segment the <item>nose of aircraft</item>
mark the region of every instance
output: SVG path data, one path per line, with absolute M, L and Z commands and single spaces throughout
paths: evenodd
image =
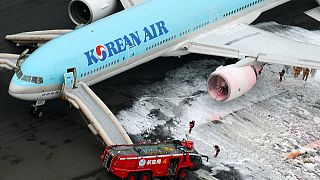
M 24 99 L 22 98 L 25 91 L 25 88 L 22 86 L 17 85 L 17 83 L 13 80 L 15 79 L 12 79 L 9 86 L 9 94 L 14 97 L 20 99 Z

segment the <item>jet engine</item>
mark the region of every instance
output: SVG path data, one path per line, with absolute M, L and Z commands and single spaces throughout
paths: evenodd
M 244 94 L 250 90 L 254 86 L 256 82 L 257 76 L 255 68 L 250 66 L 237 67 L 232 65 L 230 66 L 220 67 L 215 70 L 209 77 L 207 83 L 208 92 L 212 98 L 218 101 L 226 101 L 231 100 L 240 96 Z
M 69 15 L 70 17 L 73 22 L 78 25 L 83 24 L 88 24 L 102 18 L 107 16 L 114 12 L 115 8 L 116 8 L 117 4 L 116 0 L 72 0 L 69 4 L 69 9 L 68 7 Z

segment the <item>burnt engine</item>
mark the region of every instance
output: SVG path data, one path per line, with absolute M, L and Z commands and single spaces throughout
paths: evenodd
M 68 7 L 69 15 L 70 17 L 73 22 L 78 25 L 83 24 L 88 24 L 102 18 L 107 16 L 113 13 L 117 5 L 117 4 L 116 0 L 72 0 L 69 4 L 69 9 Z
M 256 83 L 257 76 L 255 68 L 250 66 L 238 67 L 230 65 L 232 66 L 218 67 L 209 77 L 207 81 L 207 87 L 209 95 L 214 99 L 218 101 L 226 101 L 231 100 L 240 96 L 244 94 L 250 90 Z

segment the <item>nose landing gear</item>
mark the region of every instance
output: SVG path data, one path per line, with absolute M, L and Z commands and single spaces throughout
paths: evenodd
M 30 106 L 30 114 L 35 117 L 37 118 L 41 118 L 43 115 L 43 110 L 40 108 L 38 107 L 43 105 L 45 104 L 45 100 L 41 100 L 39 101 L 38 101 L 34 104 Z

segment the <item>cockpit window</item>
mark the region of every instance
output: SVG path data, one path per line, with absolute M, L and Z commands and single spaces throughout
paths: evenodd
M 19 80 L 20 78 L 21 80 L 21 78 L 23 75 L 22 71 L 20 70 L 18 70 L 16 74 Z
M 17 71 L 16 74 L 18 78 L 19 79 L 23 81 L 30 82 L 37 84 L 39 84 L 43 83 L 43 78 L 41 77 L 32 76 L 24 75 L 21 70 L 21 69 Z
M 43 78 L 42 77 L 38 77 L 37 82 L 37 84 L 39 84 L 43 83 Z
M 23 75 L 21 79 L 23 81 L 30 82 L 31 80 L 31 76 Z
M 32 77 L 31 83 L 32 82 L 38 84 L 44 83 L 43 82 L 43 78 L 41 77 Z
M 32 77 L 31 80 L 31 82 L 36 83 L 37 83 L 37 77 Z

